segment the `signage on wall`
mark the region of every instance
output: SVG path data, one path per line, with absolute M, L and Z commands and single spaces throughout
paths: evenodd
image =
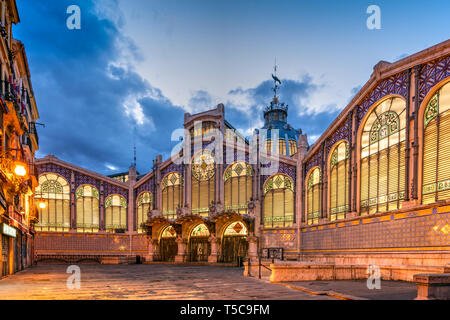
M 262 258 L 273 259 L 283 260 L 284 254 L 284 249 L 282 248 L 263 248 L 261 251 L 261 256 Z
M 1 225 L 1 229 L 0 229 L 3 234 L 7 236 L 14 237 L 15 239 L 16 235 L 16 229 L 4 223 Z

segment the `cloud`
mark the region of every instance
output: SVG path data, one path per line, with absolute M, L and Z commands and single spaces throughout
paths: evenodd
M 86 0 L 77 2 L 81 9 L 82 19 L 82 29 L 74 31 L 65 28 L 66 9 L 73 1 L 60 0 L 50 2 L 44 6 L 37 1 L 25 0 L 18 3 L 22 22 L 16 27 L 15 36 L 24 42 L 30 64 L 33 86 L 41 119 L 46 125 L 45 129 L 40 129 L 40 149 L 38 156 L 54 154 L 62 159 L 101 173 L 109 174 L 113 171 L 126 171 L 133 159 L 133 133 L 136 126 L 139 163 L 144 172 L 151 169 L 152 160 L 157 153 L 164 152 L 170 141 L 170 132 L 182 122 L 183 110 L 175 106 L 157 89 L 135 72 L 133 65 L 143 57 L 132 41 L 123 34 L 120 27 L 123 23 L 115 1 L 96 2 Z M 114 12 L 116 19 L 111 19 Z

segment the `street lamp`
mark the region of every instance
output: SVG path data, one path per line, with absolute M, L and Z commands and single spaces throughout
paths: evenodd
M 45 209 L 46 207 L 46 203 L 42 201 L 39 203 L 39 208 L 41 209 Z
M 25 166 L 21 163 L 16 163 L 15 166 L 14 172 L 17 176 L 22 177 L 26 176 L 27 172 Z

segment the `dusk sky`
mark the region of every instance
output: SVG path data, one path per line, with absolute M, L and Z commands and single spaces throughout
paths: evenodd
M 224 1 L 202 0 L 46 0 L 17 0 L 21 20 L 12 33 L 25 44 L 41 122 L 46 128 L 39 127 L 40 145 L 39 158 L 51 153 L 63 160 L 103 174 L 127 171 L 133 159 L 133 131 L 136 126 L 137 166 L 141 174 L 151 170 L 153 158 L 160 153 L 166 160 L 176 142 L 170 142 L 172 130 L 182 128 L 184 112 L 198 112 L 213 108 L 219 103 L 224 103 L 226 119 L 246 135 L 263 124 L 262 111 L 273 95 L 271 79 L 275 58 L 279 67 L 278 74 L 283 82 L 280 92 L 281 99 L 289 104 L 288 123 L 308 134 L 310 143 L 315 141 L 369 78 L 376 63 L 381 60 L 392 62 L 448 39 L 450 32 L 450 1 L 370 1 L 230 0 Z M 66 27 L 67 9 L 71 4 L 81 7 L 81 30 L 70 30 Z M 381 9 L 381 30 L 369 30 L 366 25 L 368 5 L 378 5 Z

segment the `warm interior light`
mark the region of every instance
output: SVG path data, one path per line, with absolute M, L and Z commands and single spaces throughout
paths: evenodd
M 41 209 L 45 209 L 46 207 L 46 203 L 45 202 L 41 202 L 40 201 L 39 206 Z
M 17 164 L 14 171 L 17 176 L 21 176 L 22 177 L 26 175 L 26 170 L 25 166 L 21 164 Z

